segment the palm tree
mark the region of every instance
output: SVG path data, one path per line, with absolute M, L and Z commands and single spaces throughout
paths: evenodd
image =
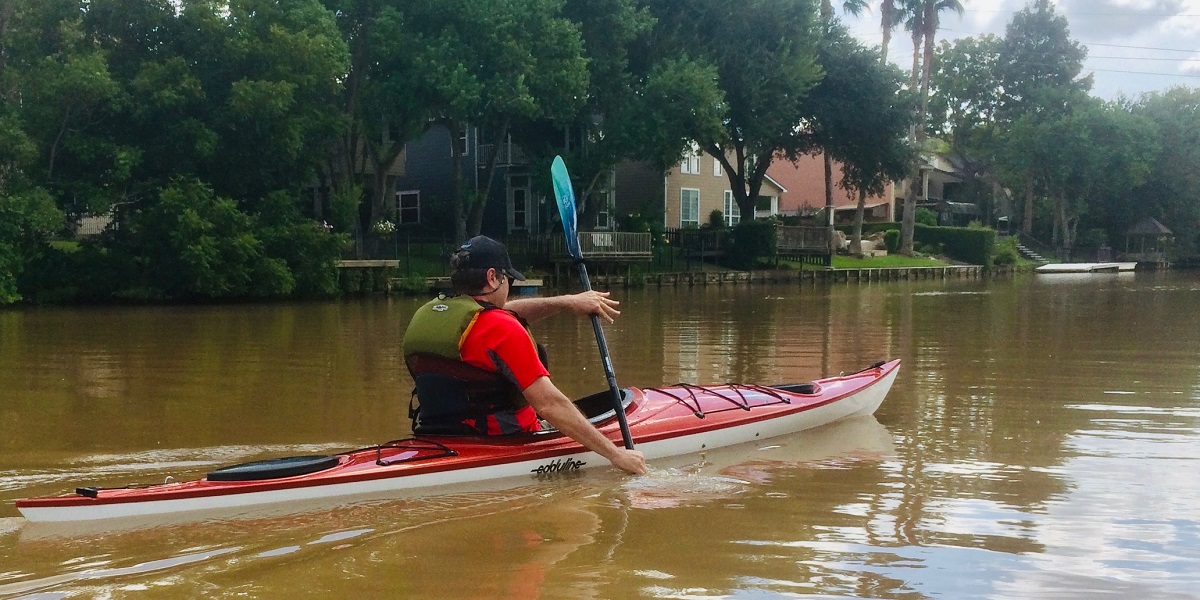
M 880 5 L 882 38 L 881 49 L 881 63 L 886 63 L 888 55 L 889 47 L 893 31 L 900 25 L 903 20 L 903 12 L 897 8 L 895 0 L 882 0 Z
M 844 0 L 842 4 L 843 12 L 851 15 L 858 16 L 865 10 L 869 10 L 868 0 Z M 827 22 L 833 17 L 833 11 L 832 0 L 821 0 L 820 13 L 823 22 Z
M 914 46 L 912 72 L 910 76 L 910 89 L 920 89 L 920 100 L 913 137 L 914 145 L 919 151 L 925 141 L 925 128 L 928 111 L 928 99 L 936 34 L 940 24 L 940 13 L 949 9 L 962 14 L 964 9 L 961 0 L 903 0 L 906 27 L 911 31 Z M 916 194 L 920 176 L 919 162 L 913 168 L 905 201 L 900 253 L 911 256 L 913 251 L 913 236 L 915 225 Z

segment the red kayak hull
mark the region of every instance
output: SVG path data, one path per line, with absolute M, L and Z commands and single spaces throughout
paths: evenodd
M 17 500 L 16 506 L 29 521 L 67 522 L 171 514 L 396 491 L 512 477 L 539 477 L 609 465 L 606 460 L 561 434 L 552 432 L 500 438 L 426 436 L 336 455 L 336 464 L 315 472 L 298 475 L 240 481 L 200 480 L 144 487 L 111 489 L 83 488 L 71 495 Z M 632 398 L 625 415 L 638 448 L 650 459 L 681 455 L 806 430 L 848 417 L 872 414 L 880 405 L 898 374 L 898 359 L 849 375 L 818 380 L 806 386 L 771 387 L 750 385 L 684 386 L 627 390 Z M 618 445 L 621 437 L 615 417 L 597 427 Z

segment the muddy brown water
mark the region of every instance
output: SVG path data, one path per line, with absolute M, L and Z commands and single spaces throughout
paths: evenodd
M 375 298 L 316 303 L 195 307 L 17 309 L 0 312 L 0 598 L 879 598 L 1200 598 L 1200 272 L 1154 274 L 1018 276 L 1013 279 L 620 291 L 623 315 L 607 332 L 619 383 L 627 385 L 728 382 L 782 383 L 853 371 L 882 358 L 903 358 L 901 377 L 875 417 L 665 464 L 646 477 L 631 479 L 603 469 L 580 476 L 376 499 L 352 504 L 111 530 L 26 524 L 11 503 L 21 497 L 62 493 L 82 484 L 120 484 L 199 476 L 217 466 L 271 456 L 334 452 L 405 436 L 410 382 L 401 365 L 399 340 L 417 299 Z M 605 387 L 589 323 L 556 317 L 534 327 L 549 348 L 554 379 L 572 396 Z

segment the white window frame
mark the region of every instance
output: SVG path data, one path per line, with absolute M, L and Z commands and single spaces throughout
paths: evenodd
M 700 202 L 700 190 L 696 188 L 681 188 L 680 193 L 680 227 L 699 227 L 700 222 L 699 218 Z M 694 196 L 695 202 L 693 212 L 694 221 L 685 219 L 686 213 L 686 205 L 688 192 L 694 192 Z
M 396 217 L 397 225 L 408 224 L 420 224 L 420 190 L 401 190 L 396 192 Z M 416 216 L 415 220 L 406 220 L 404 217 L 405 212 L 404 199 L 407 196 L 415 196 L 416 200 Z
M 699 169 L 700 159 L 698 153 L 693 150 L 683 157 L 680 164 L 680 172 L 683 174 L 699 174 Z
M 531 179 L 529 175 L 519 174 L 521 175 L 509 175 L 507 183 L 507 215 L 508 233 L 518 231 L 535 232 L 535 227 L 533 221 L 535 213 L 531 184 Z M 524 198 L 524 204 L 519 208 L 525 222 L 519 228 L 516 223 L 517 207 L 517 191 L 523 192 Z
M 737 225 L 740 221 L 740 208 L 735 199 L 731 190 L 724 190 L 723 216 L 726 225 L 731 227 Z
M 718 177 L 723 176 L 723 169 L 721 163 L 719 159 L 713 156 L 713 175 Z
M 758 209 L 758 198 L 755 202 L 755 218 L 764 218 L 779 214 L 779 210 L 778 206 L 779 200 L 778 196 L 768 196 L 760 195 L 760 198 L 769 198 L 769 209 Z

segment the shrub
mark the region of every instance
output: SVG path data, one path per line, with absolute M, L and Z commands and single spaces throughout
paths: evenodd
M 956 260 L 978 265 L 991 265 L 995 244 L 995 231 L 990 229 L 975 229 L 959 227 L 933 227 L 917 224 L 914 233 L 915 240 L 926 246 L 937 247 L 948 256 Z
M 914 219 L 916 224 L 931 226 L 938 226 L 938 221 L 937 214 L 932 210 L 925 208 L 918 208 L 914 214 Z
M 1017 241 L 1015 237 L 1005 237 L 995 244 L 995 253 L 993 259 L 993 265 L 1012 265 L 1016 263 L 1019 257 L 1019 252 L 1017 248 Z
M 733 238 L 729 258 L 732 267 L 742 269 L 753 269 L 759 257 L 775 255 L 776 242 L 774 224 L 768 221 L 755 219 L 739 222 L 737 226 L 733 228 Z
M 721 228 L 725 227 L 725 222 L 723 212 L 720 210 L 715 209 L 709 214 L 708 221 L 708 225 L 713 228 Z
M 900 244 L 901 234 L 898 229 L 889 229 L 884 232 L 884 238 L 888 253 L 893 254 L 898 251 Z
M 287 295 L 295 288 L 295 282 L 284 260 L 268 256 L 261 239 L 255 234 L 253 217 L 239 210 L 234 200 L 217 197 L 209 187 L 194 179 L 178 180 L 162 191 L 157 203 L 131 218 L 132 246 L 135 255 L 146 265 L 148 278 L 143 284 L 159 290 L 168 298 L 199 296 L 212 298 Z

